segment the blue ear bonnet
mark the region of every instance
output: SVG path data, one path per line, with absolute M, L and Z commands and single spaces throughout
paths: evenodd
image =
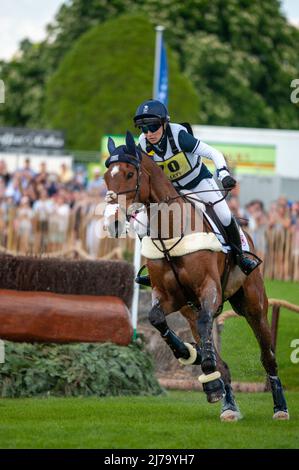
M 126 145 L 123 145 L 116 147 L 113 139 L 109 136 L 108 143 L 108 150 L 110 154 L 108 158 L 105 162 L 105 166 L 108 168 L 111 163 L 119 162 L 123 162 L 128 163 L 134 165 L 137 170 L 141 162 L 142 156 L 141 151 L 136 147 L 134 139 L 131 133 L 127 131 L 126 138 Z
M 105 166 L 108 168 L 110 164 L 117 162 L 125 162 L 133 165 L 137 168 L 139 167 L 141 160 L 141 155 L 139 149 L 135 149 L 138 150 L 138 157 L 129 154 L 127 149 L 125 145 L 120 145 L 122 146 L 117 147 L 105 162 Z

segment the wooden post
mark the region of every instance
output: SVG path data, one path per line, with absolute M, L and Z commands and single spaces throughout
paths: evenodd
M 278 331 L 278 327 L 280 311 L 280 306 L 276 304 L 274 304 L 272 310 L 272 314 L 271 333 L 271 340 L 272 348 L 274 352 L 276 351 L 277 337 Z
M 278 327 L 280 311 L 280 306 L 276 304 L 274 304 L 272 308 L 272 312 L 271 333 L 271 344 L 273 352 L 275 352 L 276 348 L 277 341 Z M 270 391 L 271 389 L 270 382 L 268 377 L 267 375 L 265 386 L 265 391 Z

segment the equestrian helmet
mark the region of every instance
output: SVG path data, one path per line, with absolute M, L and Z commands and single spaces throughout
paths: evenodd
M 136 111 L 134 119 L 135 126 L 138 127 L 146 121 L 151 121 L 154 119 L 158 119 L 162 123 L 169 122 L 170 118 L 168 114 L 168 111 L 165 105 L 161 102 L 157 100 L 148 100 L 139 105 Z

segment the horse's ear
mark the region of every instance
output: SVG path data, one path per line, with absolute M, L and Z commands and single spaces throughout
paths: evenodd
M 128 151 L 130 155 L 136 156 L 138 159 L 138 154 L 134 139 L 133 134 L 132 136 L 131 132 L 127 131 L 126 136 L 126 146 Z
M 108 143 L 107 145 L 110 156 L 113 153 L 116 148 L 114 140 L 110 137 L 108 139 Z

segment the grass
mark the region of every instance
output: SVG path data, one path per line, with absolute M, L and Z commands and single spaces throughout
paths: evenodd
M 251 329 L 243 317 L 228 319 L 225 323 L 222 335 L 222 358 L 227 361 L 231 371 L 233 381 L 254 382 L 260 382 L 264 381 L 265 373 L 260 361 L 260 349 Z M 277 358 L 279 369 L 279 375 L 284 385 L 287 389 L 299 391 L 299 363 L 295 364 L 291 362 L 290 356 L 294 349 L 290 347 L 292 339 L 299 338 L 299 315 L 286 309 L 282 308 L 279 323 L 277 346 Z M 295 304 L 299 305 L 299 284 L 294 282 L 266 281 L 266 287 L 267 293 L 269 298 L 274 298 L 283 299 Z M 269 308 L 269 320 L 271 323 L 271 312 Z M 227 302 L 226 309 L 230 309 L 230 305 Z
M 171 449 L 236 448 L 299 448 L 299 393 L 289 392 L 287 396 L 291 417 L 290 422 L 273 422 L 272 417 L 272 401 L 270 393 L 250 394 L 238 394 L 237 399 L 244 418 L 236 423 L 222 423 L 219 419 L 220 404 L 208 404 L 204 394 L 199 392 L 173 392 L 157 397 L 140 397 L 92 398 L 6 399 L 0 401 L 1 422 L 0 427 L 0 448 L 55 448 L 59 449 L 76 448 L 118 449 L 125 448 Z
M 272 417 L 272 399 L 270 393 L 247 394 L 237 394 L 237 400 L 244 418 L 238 423 L 221 423 L 219 419 L 220 404 L 212 405 L 207 403 L 205 395 L 199 392 L 171 392 L 159 397 L 72 398 L 24 399 L 0 399 L 0 449 L 30 448 L 65 449 L 125 449 L 210 449 L 214 448 L 227 449 L 252 448 L 256 449 L 299 448 L 299 394 L 295 390 L 299 391 L 299 364 L 292 364 L 290 357 L 292 350 L 289 343 L 295 338 L 299 338 L 299 316 L 282 308 L 279 328 L 277 354 L 281 379 L 288 390 L 286 394 L 291 417 L 290 422 L 273 422 Z M 264 381 L 264 372 L 259 361 L 259 349 L 256 341 L 245 320 L 241 318 L 226 320 L 222 338 L 222 356 L 230 365 L 233 380 L 248 381 Z M 266 285 L 269 297 L 282 298 L 299 305 L 299 291 L 298 284 L 289 282 L 268 281 Z

